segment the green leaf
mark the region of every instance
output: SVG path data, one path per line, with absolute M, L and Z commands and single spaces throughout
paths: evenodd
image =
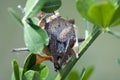
M 8 12 L 19 22 L 22 27 L 23 25 L 23 24 L 21 20 L 23 19 L 11 8 L 8 8 Z
M 111 23 L 111 27 L 117 26 L 120 25 L 120 20 L 118 20 L 112 24 Z
M 18 64 L 16 60 L 14 60 L 13 63 L 13 67 L 15 80 L 20 80 L 19 68 Z
M 62 4 L 61 0 L 48 0 L 42 8 L 41 10 L 44 12 L 49 13 L 53 12 L 58 9 L 61 5 Z
M 20 80 L 22 80 L 22 75 L 23 69 L 21 68 L 19 68 L 19 72 Z M 10 80 L 18 80 L 14 78 L 16 77 L 15 76 L 13 72 L 12 77 L 12 79 Z
M 120 23 L 117 22 L 120 22 L 120 5 L 115 11 L 112 18 L 110 24 L 111 22 L 111 26 L 115 26 L 120 25 Z
M 113 5 L 117 7 L 118 5 L 118 0 L 110 0 Z
M 95 3 L 95 0 L 77 0 L 76 3 L 76 7 L 78 11 L 82 16 L 84 18 L 88 20 L 90 20 L 89 16 L 88 15 L 88 11 L 91 5 Z
M 94 69 L 93 65 L 92 67 L 87 68 L 82 79 L 83 80 L 89 80 L 89 78 L 91 75 Z
M 47 66 L 43 64 L 39 64 L 34 66 L 33 65 L 32 70 L 37 71 L 39 72 L 40 76 L 40 80 L 46 80 L 46 79 L 48 75 L 49 70 Z
M 85 68 L 83 68 L 81 74 L 80 75 L 80 79 L 78 80 L 82 80 L 85 72 Z
M 72 70 L 68 76 L 67 80 L 79 80 L 79 73 L 78 72 L 74 70 L 73 72 Z
M 29 18 L 35 16 L 37 13 L 38 15 L 38 13 L 47 1 L 48 0 L 27 0 L 26 5 L 24 9 L 25 13 L 25 18 Z
M 25 79 L 23 80 L 41 80 L 40 77 L 40 76 L 39 72 L 31 70 L 30 70 L 26 72 L 25 71 L 24 77 Z
M 27 0 L 26 5 L 24 11 L 25 9 L 25 18 L 30 18 L 37 15 L 39 11 L 40 13 L 41 9 L 43 12 L 49 13 L 53 12 L 58 9 L 61 5 L 61 0 Z
M 116 32 L 109 30 L 108 33 L 120 39 L 120 33 L 118 32 Z
M 39 19 L 35 17 L 31 18 L 31 19 L 35 25 L 38 25 L 39 21 Z
M 96 24 L 104 28 L 109 27 L 110 23 L 110 22 L 115 11 L 115 7 L 111 4 L 113 3 L 107 2 L 103 2 L 99 4 L 93 4 L 95 5 L 91 6 L 88 12 L 88 14 L 92 21 Z
M 118 64 L 120 64 L 120 59 L 118 59 Z
M 29 23 L 31 24 L 25 23 L 24 24 L 24 40 L 27 47 L 30 51 L 32 53 L 38 54 L 42 52 L 43 48 L 47 45 L 48 45 L 49 42 L 48 37 L 48 36 L 45 30 L 44 30 L 40 27 L 36 25 Z
M 36 63 L 36 55 L 35 54 L 31 54 L 26 58 L 23 69 L 23 74 L 27 71 L 31 69 Z

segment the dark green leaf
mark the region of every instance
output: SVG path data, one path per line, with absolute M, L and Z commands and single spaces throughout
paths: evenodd
M 24 77 L 25 79 L 23 80 L 41 80 L 40 77 L 40 76 L 39 72 L 31 70 L 30 70 L 26 72 L 25 71 Z
M 76 71 L 71 71 L 69 75 L 68 76 L 67 80 L 79 80 L 79 73 Z
M 16 60 L 14 60 L 13 63 L 13 67 L 15 80 L 20 80 L 19 68 L 18 64 Z
M 45 30 L 44 30 L 40 27 L 36 25 L 32 24 L 24 23 L 24 37 L 25 43 L 27 47 L 30 51 L 32 53 L 38 54 L 42 52 L 43 48 L 47 45 L 48 45 L 49 39 L 48 41 L 48 36 Z
M 61 3 L 62 5 L 61 0 L 48 0 L 42 8 L 41 10 L 44 12 L 49 13 L 53 12 L 58 9 L 61 5 Z
M 25 17 L 28 18 L 29 16 L 29 18 L 36 15 L 37 13 L 38 15 L 38 13 L 44 5 L 45 4 L 47 0 L 27 0 L 25 8 L 24 7 L 25 13 Z
M 31 54 L 26 58 L 23 69 L 24 70 L 23 73 L 24 73 L 32 68 L 36 63 L 36 55 L 35 54 Z
M 109 29 L 108 33 L 120 39 L 120 33 L 118 32 L 110 31 Z
M 87 68 L 82 79 L 83 80 L 89 80 L 89 78 L 91 75 L 94 69 L 93 65 L 92 67 Z
M 43 64 L 39 64 L 34 66 L 33 65 L 32 70 L 37 71 L 39 72 L 40 76 L 40 80 L 46 80 L 46 79 L 48 75 L 48 73 L 49 71 L 47 66 Z
M 105 28 L 108 27 L 109 27 L 110 23 L 110 22 L 115 11 L 115 7 L 111 4 L 113 3 L 108 2 L 104 2 L 99 4 L 93 4 L 95 5 L 91 6 L 88 12 L 88 14 L 92 21 L 96 24 L 100 26 Z
M 95 0 L 77 0 L 76 3 L 76 7 L 79 12 L 85 19 L 90 20 L 89 16 L 88 15 L 88 11 L 91 5 L 94 4 Z
M 20 25 L 24 26 L 23 25 L 23 24 L 21 20 L 23 19 L 21 18 L 20 17 L 12 8 L 8 8 L 8 12 L 20 23 Z
M 115 26 L 120 25 L 120 23 L 117 22 L 120 22 L 120 5 L 115 11 L 111 20 L 111 23 L 110 21 L 111 26 Z

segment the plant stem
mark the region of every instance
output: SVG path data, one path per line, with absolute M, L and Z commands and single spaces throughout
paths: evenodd
M 63 69 L 64 70 L 61 70 L 59 75 L 57 76 L 55 80 L 64 80 L 67 76 L 71 70 L 74 66 L 84 53 L 94 41 L 102 32 L 103 31 L 99 28 L 101 27 L 95 26 L 92 32 L 88 37 L 81 45 L 79 49 L 79 58 L 74 58 L 76 57 L 71 58 L 71 59 L 66 65 Z

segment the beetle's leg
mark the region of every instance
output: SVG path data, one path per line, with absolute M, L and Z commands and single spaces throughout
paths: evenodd
M 78 42 L 82 42 L 86 39 L 83 38 L 78 38 Z
M 36 57 L 36 64 L 40 64 L 41 62 L 49 60 L 49 61 L 53 62 L 53 57 L 51 56 L 42 56 L 37 54 Z

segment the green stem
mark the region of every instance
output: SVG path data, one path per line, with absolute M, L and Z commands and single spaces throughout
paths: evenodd
M 88 37 L 81 45 L 79 51 L 79 58 L 74 58 L 76 57 L 71 58 L 71 59 L 66 65 L 63 69 L 63 70 L 60 71 L 60 73 L 56 78 L 56 80 L 64 80 L 67 76 L 71 70 L 74 66 L 84 53 L 94 41 L 102 32 L 102 30 L 97 26 L 95 27 L 94 28 L 92 32 Z

